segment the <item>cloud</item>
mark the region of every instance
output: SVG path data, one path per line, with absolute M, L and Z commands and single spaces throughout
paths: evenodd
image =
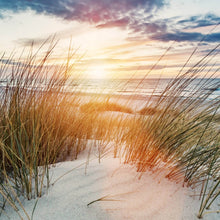
M 185 29 L 192 28 L 197 28 L 210 26 L 220 24 L 220 17 L 215 15 L 216 14 L 207 13 L 209 14 L 203 15 L 192 16 L 186 19 L 182 19 L 177 22 L 177 24 L 183 25 Z
M 126 17 L 121 19 L 109 21 L 105 23 L 97 25 L 96 27 L 99 28 L 108 28 L 115 27 L 119 27 L 121 28 L 126 27 L 130 24 L 130 20 L 129 17 Z
M 97 0 L 40 0 L 36 1 L 32 0 L 10 0 L 4 1 L 0 0 L 0 19 L 4 18 L 4 12 L 8 10 L 14 12 L 18 12 L 27 10 L 31 10 L 38 14 L 44 14 L 61 18 L 65 20 L 71 21 L 86 22 L 95 26 L 98 28 L 108 28 L 117 27 L 122 29 L 126 29 L 130 31 L 127 40 L 132 39 L 144 41 L 149 40 L 168 42 L 169 41 L 175 41 L 180 42 L 189 41 L 194 42 L 199 41 L 204 38 L 204 42 L 219 42 L 219 33 L 212 33 L 206 37 L 202 33 L 196 32 L 186 32 L 186 29 L 193 28 L 197 28 L 220 24 L 220 17 L 211 13 L 204 15 L 198 15 L 189 17 L 184 19 L 180 17 L 165 19 L 155 19 L 155 11 L 165 6 L 167 0 Z M 20 39 L 19 42 L 24 45 L 28 45 L 33 40 L 25 39 Z M 41 43 L 43 39 L 35 39 L 36 43 Z
M 115 26 L 123 28 L 127 27 L 131 31 L 130 36 L 126 39 L 129 41 L 143 41 L 144 39 L 158 41 L 167 42 L 171 41 L 182 42 L 198 42 L 202 40 L 207 43 L 220 42 L 220 33 L 212 33 L 208 35 L 199 32 L 198 30 L 193 32 L 188 32 L 185 30 L 189 29 L 205 27 L 220 24 L 220 17 L 213 14 L 207 14 L 202 16 L 200 15 L 192 16 L 186 19 L 182 19 L 181 17 L 177 17 L 165 19 L 159 19 L 155 20 L 153 16 L 143 17 L 127 17 L 126 20 L 114 21 L 99 25 L 100 28 L 111 27 Z
M 10 59 L 4 58 L 0 60 L 0 63 L 7 65 L 23 67 L 34 66 L 29 64 L 27 64 L 29 63 L 17 61 L 9 58 Z
M 119 0 L 51 0 L 40 0 L 36 1 L 32 0 L 12 0 L 2 1 L 0 0 L 0 20 L 2 12 L 8 11 L 19 12 L 29 10 L 31 10 L 38 14 L 44 14 L 61 18 L 65 20 L 71 21 L 86 22 L 95 26 L 98 28 L 107 28 L 116 27 L 124 29 L 128 29 L 134 33 L 139 32 L 143 33 L 150 32 L 157 32 L 165 26 L 161 24 L 151 23 L 152 13 L 153 13 L 164 6 L 167 0 Z M 21 39 L 19 43 L 26 45 L 28 45 L 32 40 Z
M 49 43 L 52 42 L 47 38 L 32 38 L 34 39 L 30 38 L 21 38 L 15 41 L 16 43 L 21 45 L 25 47 L 31 46 L 32 45 L 37 46 Z
M 153 40 L 157 40 L 165 42 L 174 41 L 179 42 L 188 41 L 193 42 L 197 42 L 202 40 L 204 42 L 209 42 L 211 43 L 220 42 L 220 32 L 218 33 L 212 33 L 208 35 L 205 35 L 201 33 L 195 32 L 187 32 L 175 31 L 177 32 L 169 33 L 169 32 L 161 34 L 155 34 L 150 37 Z
M 134 31 L 132 32 L 139 32 L 148 34 L 155 33 L 159 33 L 163 32 L 167 30 L 167 26 L 166 23 L 165 23 L 161 21 L 160 22 L 156 21 L 150 21 L 148 22 L 139 22 L 139 24 L 130 25 L 130 29 Z
M 177 65 L 169 65 L 171 66 L 160 65 L 154 66 L 156 65 L 133 65 L 135 66 L 130 66 L 120 67 L 113 70 L 118 71 L 130 71 L 128 72 L 133 71 L 149 70 L 153 69 L 156 70 L 160 70 L 165 68 L 169 68 L 180 67 Z
M 185 41 L 197 41 L 201 40 L 203 35 L 200 33 L 191 33 L 176 31 L 178 32 L 172 33 L 167 32 L 169 33 L 157 34 L 153 34 L 155 35 L 151 36 L 151 39 L 156 40 L 167 42 L 170 41 L 174 41 L 178 42 Z
M 187 32 L 187 29 L 199 28 L 204 27 L 216 25 L 220 24 L 220 17 L 213 14 L 207 14 L 203 16 L 200 15 L 196 16 L 192 16 L 187 19 L 181 19 L 181 17 L 170 18 L 161 20 L 163 19 L 154 20 L 150 18 L 148 22 L 144 19 L 132 24 L 129 24 L 129 29 L 133 31 L 133 36 L 128 36 L 127 40 L 133 41 L 146 39 L 155 41 L 170 42 L 168 41 L 185 42 L 198 42 L 202 40 L 204 44 L 205 43 L 211 43 L 220 42 L 220 32 L 213 32 L 207 35 L 203 34 L 199 30 Z
M 131 12 L 135 13 L 140 10 L 144 10 L 144 12 L 149 12 L 153 10 L 164 6 L 166 0 L 119 0 L 57 0 L 40 0 L 36 1 L 32 0 L 9 0 L 5 1 L 0 1 L 0 11 L 9 10 L 15 12 L 24 11 L 30 9 L 40 14 L 46 14 L 51 15 L 62 18 L 65 20 L 76 20 L 82 22 L 87 22 L 96 24 L 120 19 L 124 18 L 125 15 L 131 13 Z

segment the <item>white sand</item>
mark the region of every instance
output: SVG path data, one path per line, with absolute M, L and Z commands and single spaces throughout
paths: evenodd
M 190 220 L 197 219 L 197 215 L 199 207 L 199 201 L 194 197 L 190 197 L 194 194 L 190 189 L 184 188 L 179 184 L 171 182 L 161 176 L 156 175 L 146 172 L 139 181 L 138 177 L 138 173 L 129 165 L 120 164 L 119 159 L 114 159 L 109 156 L 107 158 L 103 158 L 100 165 L 97 158 L 91 161 L 88 167 L 85 176 L 85 165 L 82 165 L 63 177 L 48 189 L 50 190 L 46 193 L 38 200 L 33 220 L 105 220 L 109 219 L 114 220 L 126 219 L 137 220 Z M 59 177 L 73 168 L 85 162 L 86 158 L 85 156 L 75 161 L 59 163 L 56 166 L 51 168 L 51 184 Z M 30 217 L 36 200 L 27 201 L 23 200 L 24 206 Z M 219 219 L 220 214 L 214 213 L 204 216 L 203 220 L 210 220 Z M 7 211 L 9 218 L 14 220 L 20 218 L 12 209 L 8 208 Z M 88 206 L 87 204 L 104 196 L 108 196 L 101 201 L 95 202 Z M 5 216 L 1 216 L 1 219 L 9 219 Z M 19 213 L 27 219 L 22 211 Z

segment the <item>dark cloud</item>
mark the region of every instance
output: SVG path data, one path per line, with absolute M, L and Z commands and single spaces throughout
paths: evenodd
M 220 22 L 220 17 L 213 14 L 207 14 L 203 16 L 193 16 L 188 19 L 181 19 L 178 17 L 168 19 L 158 20 L 149 20 L 148 22 L 140 21 L 136 21 L 136 23 L 129 23 L 129 27 L 133 32 L 134 35 L 127 38 L 127 40 L 147 39 L 166 42 L 172 41 L 181 42 L 197 42 L 201 41 L 205 44 L 209 43 L 220 42 L 220 32 L 214 32 L 206 35 L 198 31 L 191 32 L 187 32 L 187 29 L 192 28 L 199 28 L 214 25 L 218 25 Z
M 177 23 L 183 25 L 185 29 L 189 28 L 193 28 L 206 27 L 208 26 L 220 24 L 220 17 L 215 15 L 216 14 L 209 14 L 211 13 L 204 15 L 192 16 L 186 19 L 179 20 Z
M 44 14 L 53 15 L 62 18 L 66 20 L 75 20 L 83 22 L 88 22 L 97 24 L 101 22 L 105 22 L 119 19 L 123 18 L 125 14 L 138 11 L 139 9 L 143 10 L 148 13 L 153 10 L 161 7 L 165 4 L 165 0 L 119 0 L 58 0 L 40 0 L 36 1 L 32 0 L 0 0 L 0 10 L 10 10 L 14 12 L 24 11 L 30 9 L 40 14 Z
M 165 42 L 172 41 L 182 42 L 186 41 L 195 42 L 204 39 L 204 42 L 220 42 L 220 37 L 219 33 L 213 33 L 205 37 L 202 33 L 196 32 L 186 32 L 186 29 L 205 27 L 218 24 L 220 23 L 220 17 L 213 14 L 200 15 L 192 16 L 186 19 L 178 17 L 167 19 L 156 20 L 154 16 L 155 14 L 155 10 L 162 8 L 168 0 L 40 0 L 36 1 L 32 0 L 0 0 L 0 16 L 0 20 L 3 15 L 1 13 L 7 10 L 17 12 L 28 10 L 32 10 L 38 14 L 44 14 L 61 18 L 62 19 L 72 21 L 87 22 L 99 28 L 107 28 L 116 27 L 129 30 L 130 32 L 128 40 L 137 39 L 148 40 L 148 39 Z M 26 45 L 30 44 L 33 40 L 25 39 L 21 39 L 19 43 Z M 41 43 L 44 39 L 37 39 L 37 43 Z
M 213 43 L 214 42 L 220 42 L 220 32 L 218 33 L 212 33 L 208 35 L 204 35 L 204 34 L 196 32 L 184 32 L 178 31 L 174 33 L 171 33 L 155 34 L 150 37 L 153 40 L 157 40 L 167 42 L 172 41 L 181 42 L 185 41 L 196 42 L 200 41 Z
M 128 17 L 128 16 L 118 20 L 112 20 L 98 25 L 95 27 L 101 28 L 105 28 L 118 27 L 122 29 L 128 29 L 130 32 L 130 36 L 126 39 L 129 41 L 134 41 L 132 40 L 139 41 L 146 41 L 147 39 L 146 37 L 151 35 L 154 34 L 158 34 L 166 32 L 168 28 L 165 20 L 151 20 L 152 18 L 151 16 L 145 17 Z
M 136 25 L 135 23 L 130 25 L 130 29 L 134 31 L 132 32 L 138 32 L 148 34 L 155 33 L 159 33 L 163 32 L 167 30 L 167 26 L 163 21 L 157 22 L 159 21 L 151 21 L 153 22 L 147 21 L 149 22 L 138 22 Z
M 107 28 L 114 27 L 127 28 L 133 32 L 134 33 L 153 33 L 165 31 L 167 28 L 166 24 L 162 22 L 160 23 L 156 21 L 151 22 L 149 21 L 146 22 L 144 18 L 144 20 L 139 20 L 134 18 L 128 17 L 126 17 L 122 19 L 109 21 L 105 23 L 97 25 L 96 27 L 101 28 Z
M 220 42 L 220 32 L 216 33 L 213 33 L 206 36 L 204 41 L 209 42 Z
M 198 41 L 202 39 L 202 34 L 200 33 L 193 33 L 181 32 L 177 31 L 176 33 L 172 33 L 154 34 L 155 35 L 151 36 L 151 39 L 156 40 L 168 42 L 166 41 L 174 41 L 178 42 L 185 41 Z
M 207 15 L 192 16 L 187 19 L 182 19 L 178 17 L 167 19 L 155 20 L 154 17 L 145 17 L 139 18 L 133 17 L 129 17 L 125 20 L 119 22 L 117 21 L 113 21 L 99 26 L 103 28 L 112 26 L 116 26 L 125 28 L 125 26 L 131 31 L 131 35 L 126 40 L 132 41 L 148 39 L 159 41 L 167 42 L 171 41 L 182 42 L 197 42 L 203 40 L 204 43 L 216 42 L 220 42 L 220 33 L 212 33 L 208 35 L 205 35 L 199 32 L 187 32 L 186 29 L 193 28 L 198 28 L 205 27 L 213 25 L 218 25 L 220 22 L 220 17 L 213 14 L 205 14 Z
M 18 12 L 27 10 L 31 10 L 39 14 L 44 14 L 61 18 L 65 20 L 73 21 L 86 22 L 94 25 L 98 28 L 106 28 L 117 27 L 125 29 L 126 28 L 130 30 L 135 33 L 147 33 L 152 32 L 154 33 L 165 27 L 161 24 L 151 23 L 150 20 L 152 17 L 152 13 L 156 10 L 163 7 L 167 0 L 119 0 L 51 0 L 40 0 L 36 1 L 32 0 L 0 0 L 0 17 L 1 15 L 1 11 L 9 10 L 14 12 Z M 33 41 L 30 39 L 22 39 L 18 42 L 23 45 L 28 45 Z M 41 38 L 39 41 L 37 38 L 37 42 L 41 42 Z

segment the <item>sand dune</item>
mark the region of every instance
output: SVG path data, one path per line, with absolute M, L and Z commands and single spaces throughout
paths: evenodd
M 59 163 L 51 168 L 51 186 L 48 191 L 39 199 L 34 214 L 34 220 L 67 220 L 71 219 L 76 220 L 109 220 L 123 219 L 140 220 L 190 220 L 197 219 L 196 214 L 199 207 L 199 202 L 195 197 L 191 196 L 194 192 L 187 188 L 183 188 L 181 184 L 177 184 L 164 178 L 162 173 L 158 175 L 147 172 L 139 180 L 139 175 L 133 167 L 127 164 L 122 164 L 119 159 L 114 159 L 110 156 L 102 160 L 99 165 L 98 159 L 93 157 L 85 170 L 86 157 L 83 156 L 77 160 Z M 28 201 L 24 200 L 24 206 L 30 217 L 36 200 Z M 10 219 L 20 219 L 15 212 L 7 210 Z M 203 216 L 205 220 L 218 218 L 219 214 L 211 214 Z M 57 181 L 58 178 L 72 169 L 72 171 L 65 175 Z M 24 213 L 20 210 L 21 215 L 25 217 Z M 5 215 L 2 219 L 8 219 Z

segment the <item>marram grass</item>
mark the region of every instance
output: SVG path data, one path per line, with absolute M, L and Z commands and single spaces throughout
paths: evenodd
M 142 175 L 146 170 L 157 171 L 164 167 L 168 169 L 167 178 L 180 182 L 192 187 L 201 187 L 201 205 L 198 216 L 202 218 L 206 208 L 210 208 L 213 202 L 219 196 L 220 150 L 220 135 L 219 116 L 220 98 L 209 99 L 213 92 L 220 87 L 220 81 L 213 80 L 219 70 L 211 69 L 216 67 L 208 65 L 213 56 L 215 49 L 211 51 L 192 67 L 185 71 L 181 70 L 177 77 L 171 80 L 160 96 L 155 99 L 154 94 L 146 99 L 145 106 L 140 110 L 135 112 L 130 106 L 111 101 L 107 98 L 100 101 L 99 96 L 88 102 L 81 102 L 82 96 L 76 91 L 67 92 L 66 88 L 73 83 L 71 76 L 74 66 L 70 64 L 70 60 L 74 58 L 74 53 L 70 52 L 66 62 L 57 69 L 49 65 L 50 56 L 55 45 L 51 44 L 44 56 L 39 59 L 38 55 L 30 52 L 24 62 L 15 62 L 12 66 L 9 58 L 8 63 L 1 62 L 0 73 L 0 80 L 6 82 L 6 86 L 1 88 L 0 93 L 1 102 L 0 107 L 0 206 L 0 214 L 5 213 L 4 209 L 8 204 L 18 213 L 20 219 L 19 208 L 24 209 L 19 199 L 20 194 L 28 199 L 39 197 L 44 193 L 44 186 L 50 187 L 50 165 L 56 162 L 64 160 L 69 156 L 73 159 L 77 159 L 78 154 L 86 148 L 88 140 L 93 142 L 93 146 L 98 148 L 98 159 L 101 160 L 108 150 L 108 143 L 114 143 L 113 153 L 115 157 L 120 156 L 127 163 L 133 164 Z M 185 96 L 186 89 L 195 86 L 191 93 Z M 213 72 L 213 78 L 205 78 L 209 72 Z M 116 110 L 118 114 L 111 114 Z M 26 217 L 30 218 L 27 212 Z
M 71 93 L 65 91 L 65 87 L 73 82 L 69 78 L 69 73 L 73 68 L 68 61 L 56 71 L 49 64 L 49 58 L 55 45 L 52 45 L 46 52 L 43 57 L 30 53 L 23 63 L 19 61 L 11 65 L 10 58 L 8 63 L 1 62 L 0 75 L 1 81 L 5 82 L 5 86 L 1 88 L 0 93 L 1 100 L 0 107 L 0 201 L 4 201 L 0 206 L 2 215 L 6 204 L 10 204 L 15 210 L 18 210 L 17 205 L 21 205 L 18 198 L 21 195 L 28 199 L 36 198 L 41 196 L 45 185 L 48 189 L 50 183 L 49 166 L 57 161 L 62 160 L 68 155 L 70 147 L 74 153 L 75 159 L 79 152 L 83 150 L 83 146 L 79 143 L 82 139 L 86 139 L 88 135 L 88 131 L 85 126 L 87 122 L 85 118 L 77 116 L 73 103 L 77 102 L 74 95 L 74 91 Z M 71 59 L 71 53 L 67 59 Z
M 143 172 L 148 169 L 153 170 L 159 170 L 164 166 L 168 168 L 167 178 L 180 182 L 182 181 L 192 187 L 205 182 L 205 189 L 201 190 L 202 195 L 201 204 L 198 217 L 202 217 L 205 208 L 209 208 L 213 202 L 219 195 L 220 161 L 220 126 L 219 122 L 220 100 L 219 96 L 214 99 L 210 98 L 215 90 L 220 89 L 220 81 L 214 77 L 219 73 L 219 68 L 207 64 L 212 58 L 212 52 L 216 50 L 212 50 L 195 65 L 186 71 L 179 74 L 176 78 L 171 80 L 160 96 L 152 102 L 153 96 L 149 97 L 145 107 L 139 111 L 140 117 L 135 119 L 133 126 L 129 127 L 129 132 L 124 133 L 122 139 L 125 145 L 124 150 L 124 158 L 126 163 L 131 163 L 136 165 L 139 172 Z M 209 72 L 213 72 L 211 79 L 206 77 Z M 191 93 L 186 96 L 185 91 L 190 90 L 187 88 L 191 88 Z

